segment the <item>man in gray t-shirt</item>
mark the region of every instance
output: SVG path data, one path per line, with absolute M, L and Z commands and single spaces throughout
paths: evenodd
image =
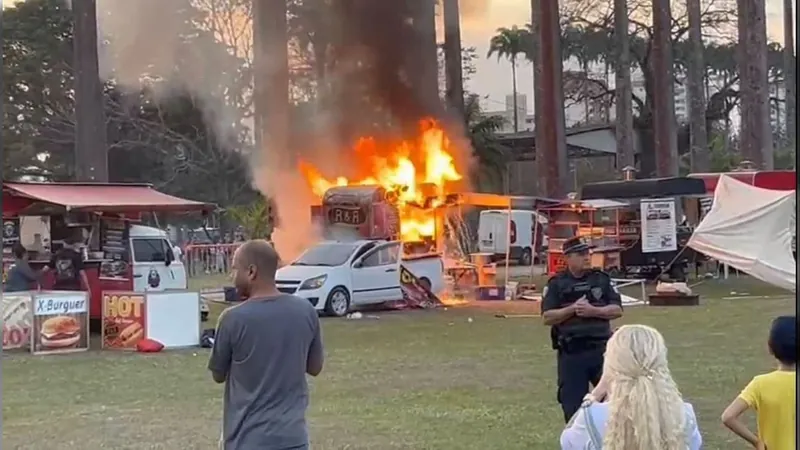
M 275 286 L 275 274 L 279 256 L 267 241 L 249 241 L 241 246 L 235 254 L 232 266 L 236 288 L 244 303 L 228 309 L 220 316 L 213 349 L 208 366 L 216 383 L 225 383 L 222 448 L 226 450 L 284 450 L 307 449 L 309 444 L 305 415 L 308 404 L 308 387 L 305 374 L 316 376 L 321 372 L 323 364 L 323 350 L 318 316 L 312 305 L 304 299 L 280 293 Z

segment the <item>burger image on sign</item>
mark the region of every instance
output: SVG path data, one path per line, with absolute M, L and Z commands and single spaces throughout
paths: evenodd
M 80 323 L 76 318 L 68 316 L 55 316 L 45 320 L 42 324 L 40 331 L 41 345 L 43 349 L 63 349 L 73 347 L 80 341 L 81 335 L 81 327 Z

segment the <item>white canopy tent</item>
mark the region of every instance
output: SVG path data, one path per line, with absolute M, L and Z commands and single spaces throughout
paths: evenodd
M 687 245 L 695 250 L 763 281 L 796 293 L 796 263 L 792 254 L 792 231 L 790 227 L 796 206 L 796 191 L 781 191 L 764 189 L 746 184 L 726 175 L 722 175 L 716 188 L 712 207 L 695 230 Z

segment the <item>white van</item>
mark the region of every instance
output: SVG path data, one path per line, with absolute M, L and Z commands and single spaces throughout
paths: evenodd
M 180 250 L 171 243 L 166 232 L 157 228 L 138 225 L 131 225 L 129 232 L 130 252 L 133 269 L 133 290 L 137 292 L 170 290 L 177 289 L 184 290 L 188 288 L 187 274 L 180 254 Z
M 478 232 L 478 252 L 494 254 L 494 259 L 504 259 L 507 252 L 507 247 L 510 242 L 510 259 L 518 261 L 521 265 L 529 265 L 534 262 L 534 258 L 547 243 L 545 230 L 548 222 L 544 216 L 533 211 L 519 210 L 511 210 L 511 224 L 508 223 L 509 210 L 485 210 L 480 213 Z M 510 239 L 507 234 L 509 227 L 511 232 Z

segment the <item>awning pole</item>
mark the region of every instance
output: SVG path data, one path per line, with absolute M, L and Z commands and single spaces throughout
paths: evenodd
M 511 207 L 510 201 L 507 211 L 507 223 L 506 244 L 505 267 L 505 277 L 504 286 L 508 286 L 509 278 L 510 249 L 511 241 L 511 235 L 510 237 L 511 229 L 511 216 L 512 212 Z

